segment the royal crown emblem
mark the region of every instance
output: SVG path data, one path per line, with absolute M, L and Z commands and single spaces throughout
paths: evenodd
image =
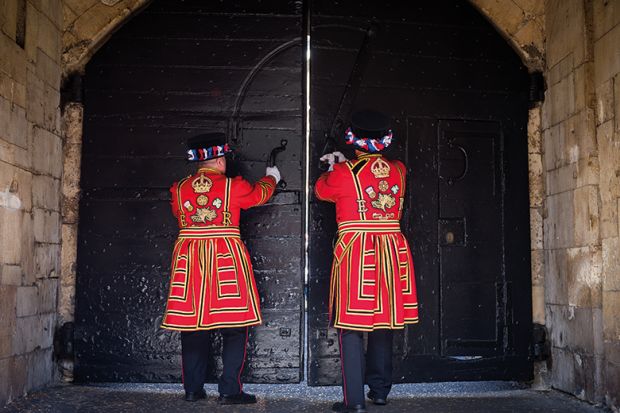
M 195 193 L 204 193 L 209 192 L 212 186 L 212 181 L 203 174 L 201 173 L 199 177 L 195 178 L 192 182 L 192 186 L 193 188 Z
M 390 169 L 390 165 L 384 160 L 380 157 L 375 160 L 371 166 L 371 171 L 375 178 L 385 178 L 389 177 Z

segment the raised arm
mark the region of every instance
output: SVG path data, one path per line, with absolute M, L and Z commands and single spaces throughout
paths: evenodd
M 235 178 L 232 189 L 235 201 L 241 209 L 246 209 L 266 203 L 271 198 L 275 191 L 276 181 L 274 177 L 269 175 L 262 178 L 254 184 L 252 184 L 242 178 Z

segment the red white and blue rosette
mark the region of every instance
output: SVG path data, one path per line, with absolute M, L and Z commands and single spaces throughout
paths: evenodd
M 345 139 L 347 144 L 352 145 L 361 150 L 366 152 L 373 153 L 379 152 L 387 148 L 391 144 L 393 135 L 390 129 L 387 134 L 381 138 L 365 138 L 356 136 L 352 131 L 351 128 L 348 128 L 345 133 Z
M 228 144 L 218 145 L 206 148 L 190 149 L 187 152 L 187 161 L 204 161 L 220 157 L 232 151 Z

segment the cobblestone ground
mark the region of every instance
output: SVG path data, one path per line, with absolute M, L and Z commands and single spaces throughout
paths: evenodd
M 308 387 L 301 385 L 246 385 L 244 390 L 256 394 L 259 398 L 257 405 L 243 406 L 219 406 L 216 402 L 217 393 L 215 385 L 206 385 L 208 399 L 192 403 L 182 400 L 182 388 L 178 385 L 131 384 L 127 385 L 118 384 L 102 385 L 60 385 L 33 393 L 12 403 L 0 410 L 1 413 L 29 412 L 34 413 L 88 413 L 113 412 L 117 413 L 132 412 L 177 412 L 181 413 L 204 412 L 224 412 L 228 413 L 259 412 L 281 413 L 300 412 L 330 412 L 332 403 L 342 397 L 338 387 Z M 387 406 L 368 405 L 368 413 L 480 413 L 484 412 L 501 413 L 525 412 L 530 413 L 601 413 L 605 411 L 558 392 L 536 392 L 511 384 L 481 383 L 438 383 L 427 385 L 395 385 Z

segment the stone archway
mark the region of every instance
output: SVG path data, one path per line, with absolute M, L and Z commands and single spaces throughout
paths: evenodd
M 114 32 L 136 13 L 148 4 L 151 0 L 65 0 L 63 4 L 64 19 L 62 52 L 63 76 L 66 80 L 73 74 L 82 72 L 90 59 Z M 61 289 L 59 296 L 59 316 L 61 323 L 73 320 L 75 280 L 75 264 L 77 252 L 77 234 L 81 140 L 83 106 L 78 102 L 72 102 L 65 106 L 64 121 L 65 147 L 63 185 L 63 208 Z M 544 2 L 525 0 L 469 0 L 473 5 L 490 21 L 516 51 L 530 72 L 543 71 L 545 63 Z M 530 181 L 530 208 L 531 226 L 533 317 L 534 323 L 545 324 L 544 266 L 543 257 L 543 207 L 544 195 L 540 104 L 530 110 L 528 128 L 529 167 Z

